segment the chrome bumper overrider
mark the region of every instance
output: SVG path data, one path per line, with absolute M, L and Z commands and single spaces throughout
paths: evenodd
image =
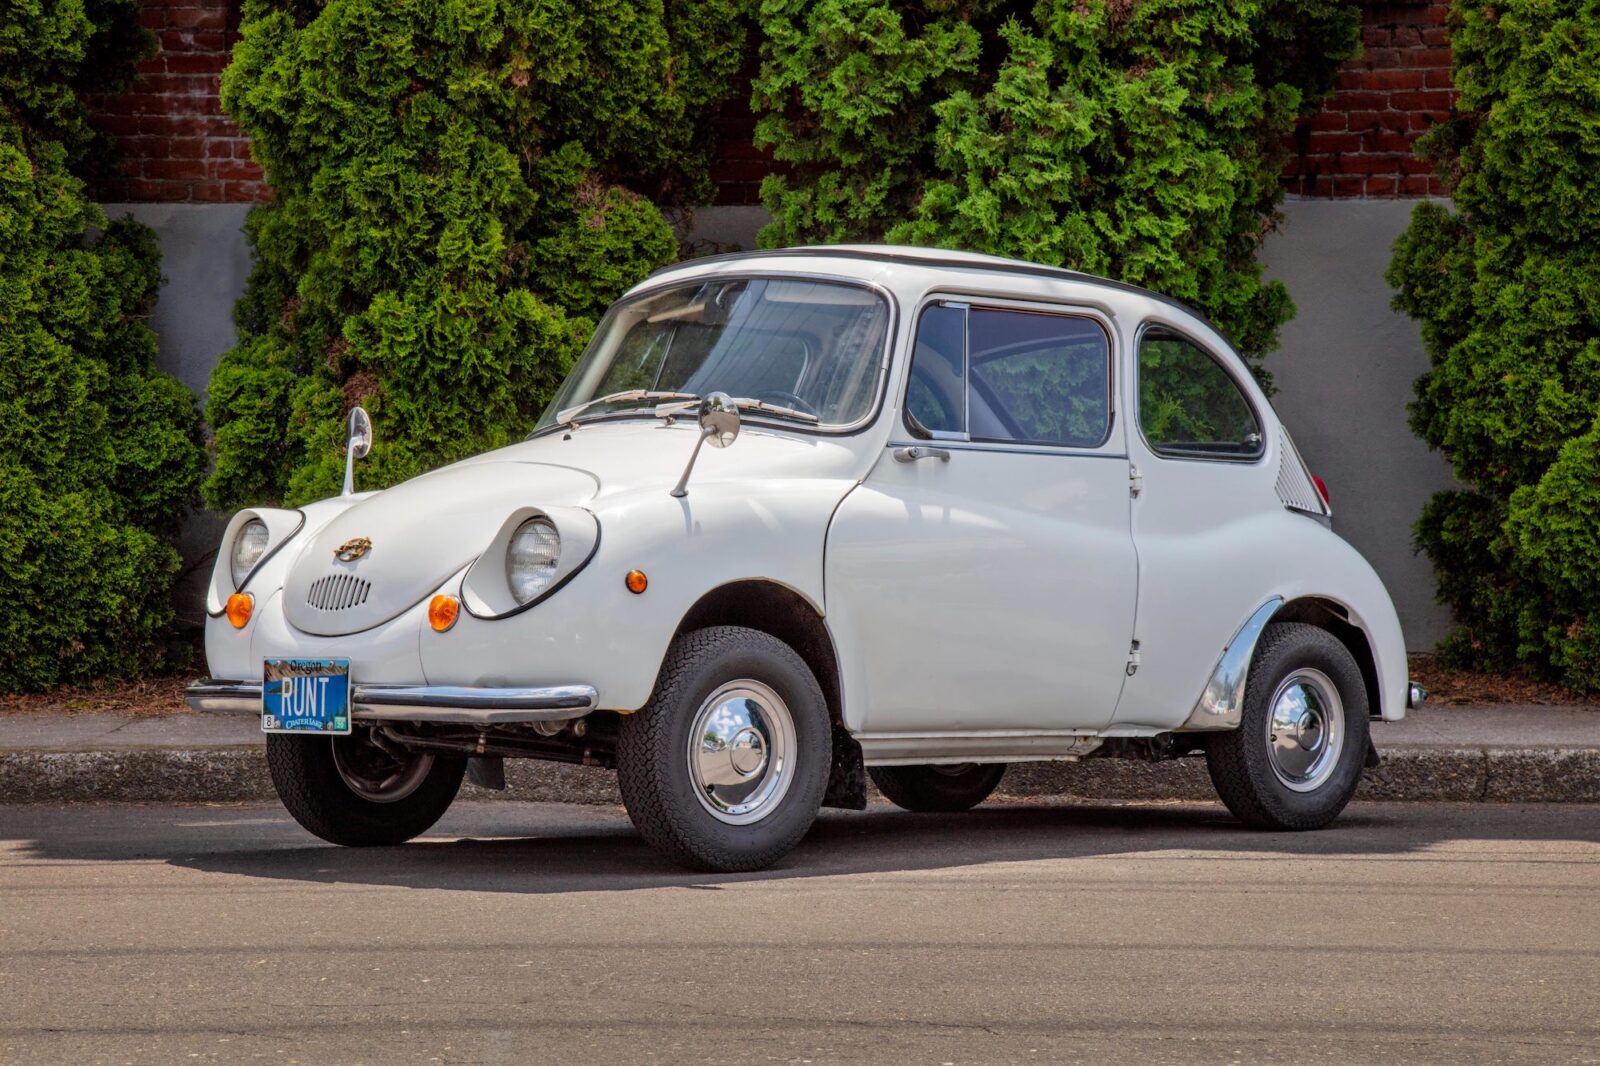
M 401 721 L 485 725 L 564 720 L 583 716 L 595 709 L 598 694 L 593 687 L 580 685 L 533 688 L 488 688 L 378 684 L 352 684 L 351 689 L 352 719 L 359 720 Z M 186 701 L 194 711 L 259 714 L 262 706 L 262 682 L 204 678 L 187 686 Z
M 1425 703 L 1427 696 L 1426 688 L 1416 682 L 1408 682 L 1407 709 L 1414 709 L 1420 707 Z

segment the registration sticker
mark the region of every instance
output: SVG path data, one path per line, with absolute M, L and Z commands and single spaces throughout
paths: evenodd
M 351 730 L 349 679 L 349 659 L 268 659 L 264 661 L 262 697 L 262 731 L 269 733 L 302 733 L 349 734 Z

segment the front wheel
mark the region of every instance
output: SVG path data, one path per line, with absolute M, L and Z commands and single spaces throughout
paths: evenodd
M 692 868 L 726 872 L 759 869 L 774 862 L 797 844 L 817 817 L 831 766 L 832 724 L 820 686 L 803 660 L 788 645 L 765 633 L 740 627 L 716 626 L 685 633 L 670 648 L 647 706 L 621 719 L 617 750 L 619 789 L 631 820 L 648 843 Z
M 1328 631 L 1304 623 L 1274 623 L 1264 630 L 1249 669 L 1242 722 L 1236 730 L 1207 737 L 1208 770 L 1221 799 L 1236 817 L 1254 827 L 1284 830 L 1316 829 L 1328 824 L 1345 808 L 1358 786 L 1368 746 L 1368 701 L 1362 673 L 1348 649 Z
M 1005 764 L 968 764 L 941 765 L 877 766 L 868 768 L 868 774 L 880 792 L 897 806 L 912 812 L 961 812 L 971 809 L 987 798 L 998 785 L 1006 769 Z
M 267 760 L 274 787 L 287 810 L 302 827 L 328 842 L 347 846 L 393 845 L 405 842 L 427 830 L 442 816 L 457 794 L 465 772 L 466 760 L 374 744 L 368 732 L 359 728 L 350 735 L 333 737 L 274 734 L 267 735 Z

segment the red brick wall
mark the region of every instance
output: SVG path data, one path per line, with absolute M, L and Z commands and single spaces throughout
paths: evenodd
M 1289 191 L 1305 196 L 1390 198 L 1446 194 L 1444 186 L 1425 163 L 1412 156 L 1413 143 L 1418 136 L 1450 115 L 1456 95 L 1452 87 L 1447 25 L 1448 3 L 1425 0 L 1420 2 L 1368 4 L 1363 13 L 1363 55 L 1341 68 L 1335 92 L 1318 113 L 1302 123 L 1294 139 L 1295 156 L 1284 175 Z
M 1446 20 L 1449 4 L 1438 0 L 1365 4 L 1363 22 L 1364 55 L 1342 68 L 1333 97 L 1297 130 L 1284 180 L 1289 191 L 1303 196 L 1385 198 L 1444 194 L 1442 182 L 1410 154 L 1414 138 L 1449 115 L 1453 102 Z M 158 54 L 141 64 L 138 81 L 128 94 L 95 101 L 98 121 L 121 141 L 123 176 L 98 190 L 102 201 L 199 202 L 249 202 L 270 195 L 238 129 L 218 109 L 218 80 L 236 35 L 238 0 L 144 0 L 142 20 L 160 39 Z M 723 145 L 713 171 L 720 204 L 756 204 L 760 181 L 774 164 L 750 143 L 754 120 L 748 109 L 748 93 L 740 92 L 714 119 Z
M 249 156 L 249 142 L 221 112 L 217 99 L 220 77 L 237 34 L 238 0 L 143 0 L 141 22 L 159 38 L 158 52 L 139 65 L 137 81 L 128 93 L 92 101 L 98 123 L 118 138 L 121 178 L 103 183 L 97 194 L 103 202 L 250 202 L 269 196 L 260 169 Z

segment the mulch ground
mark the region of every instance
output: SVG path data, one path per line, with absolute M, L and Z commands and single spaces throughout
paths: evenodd
M 18 695 L 0 695 L 0 715 L 113 713 L 140 716 L 154 716 L 190 713 L 183 699 L 184 688 L 193 678 L 186 675 L 129 681 L 105 682 L 83 686 L 61 686 L 41 694 Z
M 1515 674 L 1503 675 L 1442 667 L 1433 654 L 1414 654 L 1409 657 L 1411 678 L 1427 688 L 1427 706 L 1448 706 L 1494 704 L 1520 704 L 1563 705 L 1600 703 L 1600 694 L 1580 695 L 1558 684 Z
M 149 716 L 189 713 L 182 696 L 191 676 L 172 676 L 128 682 L 106 682 L 83 686 L 63 686 L 39 695 L 0 695 L 0 715 L 112 713 Z M 1518 675 L 1499 675 L 1441 667 L 1433 654 L 1414 654 L 1410 657 L 1410 678 L 1427 688 L 1429 707 L 1494 704 L 1587 705 L 1600 704 L 1600 695 L 1582 696 L 1555 684 Z

